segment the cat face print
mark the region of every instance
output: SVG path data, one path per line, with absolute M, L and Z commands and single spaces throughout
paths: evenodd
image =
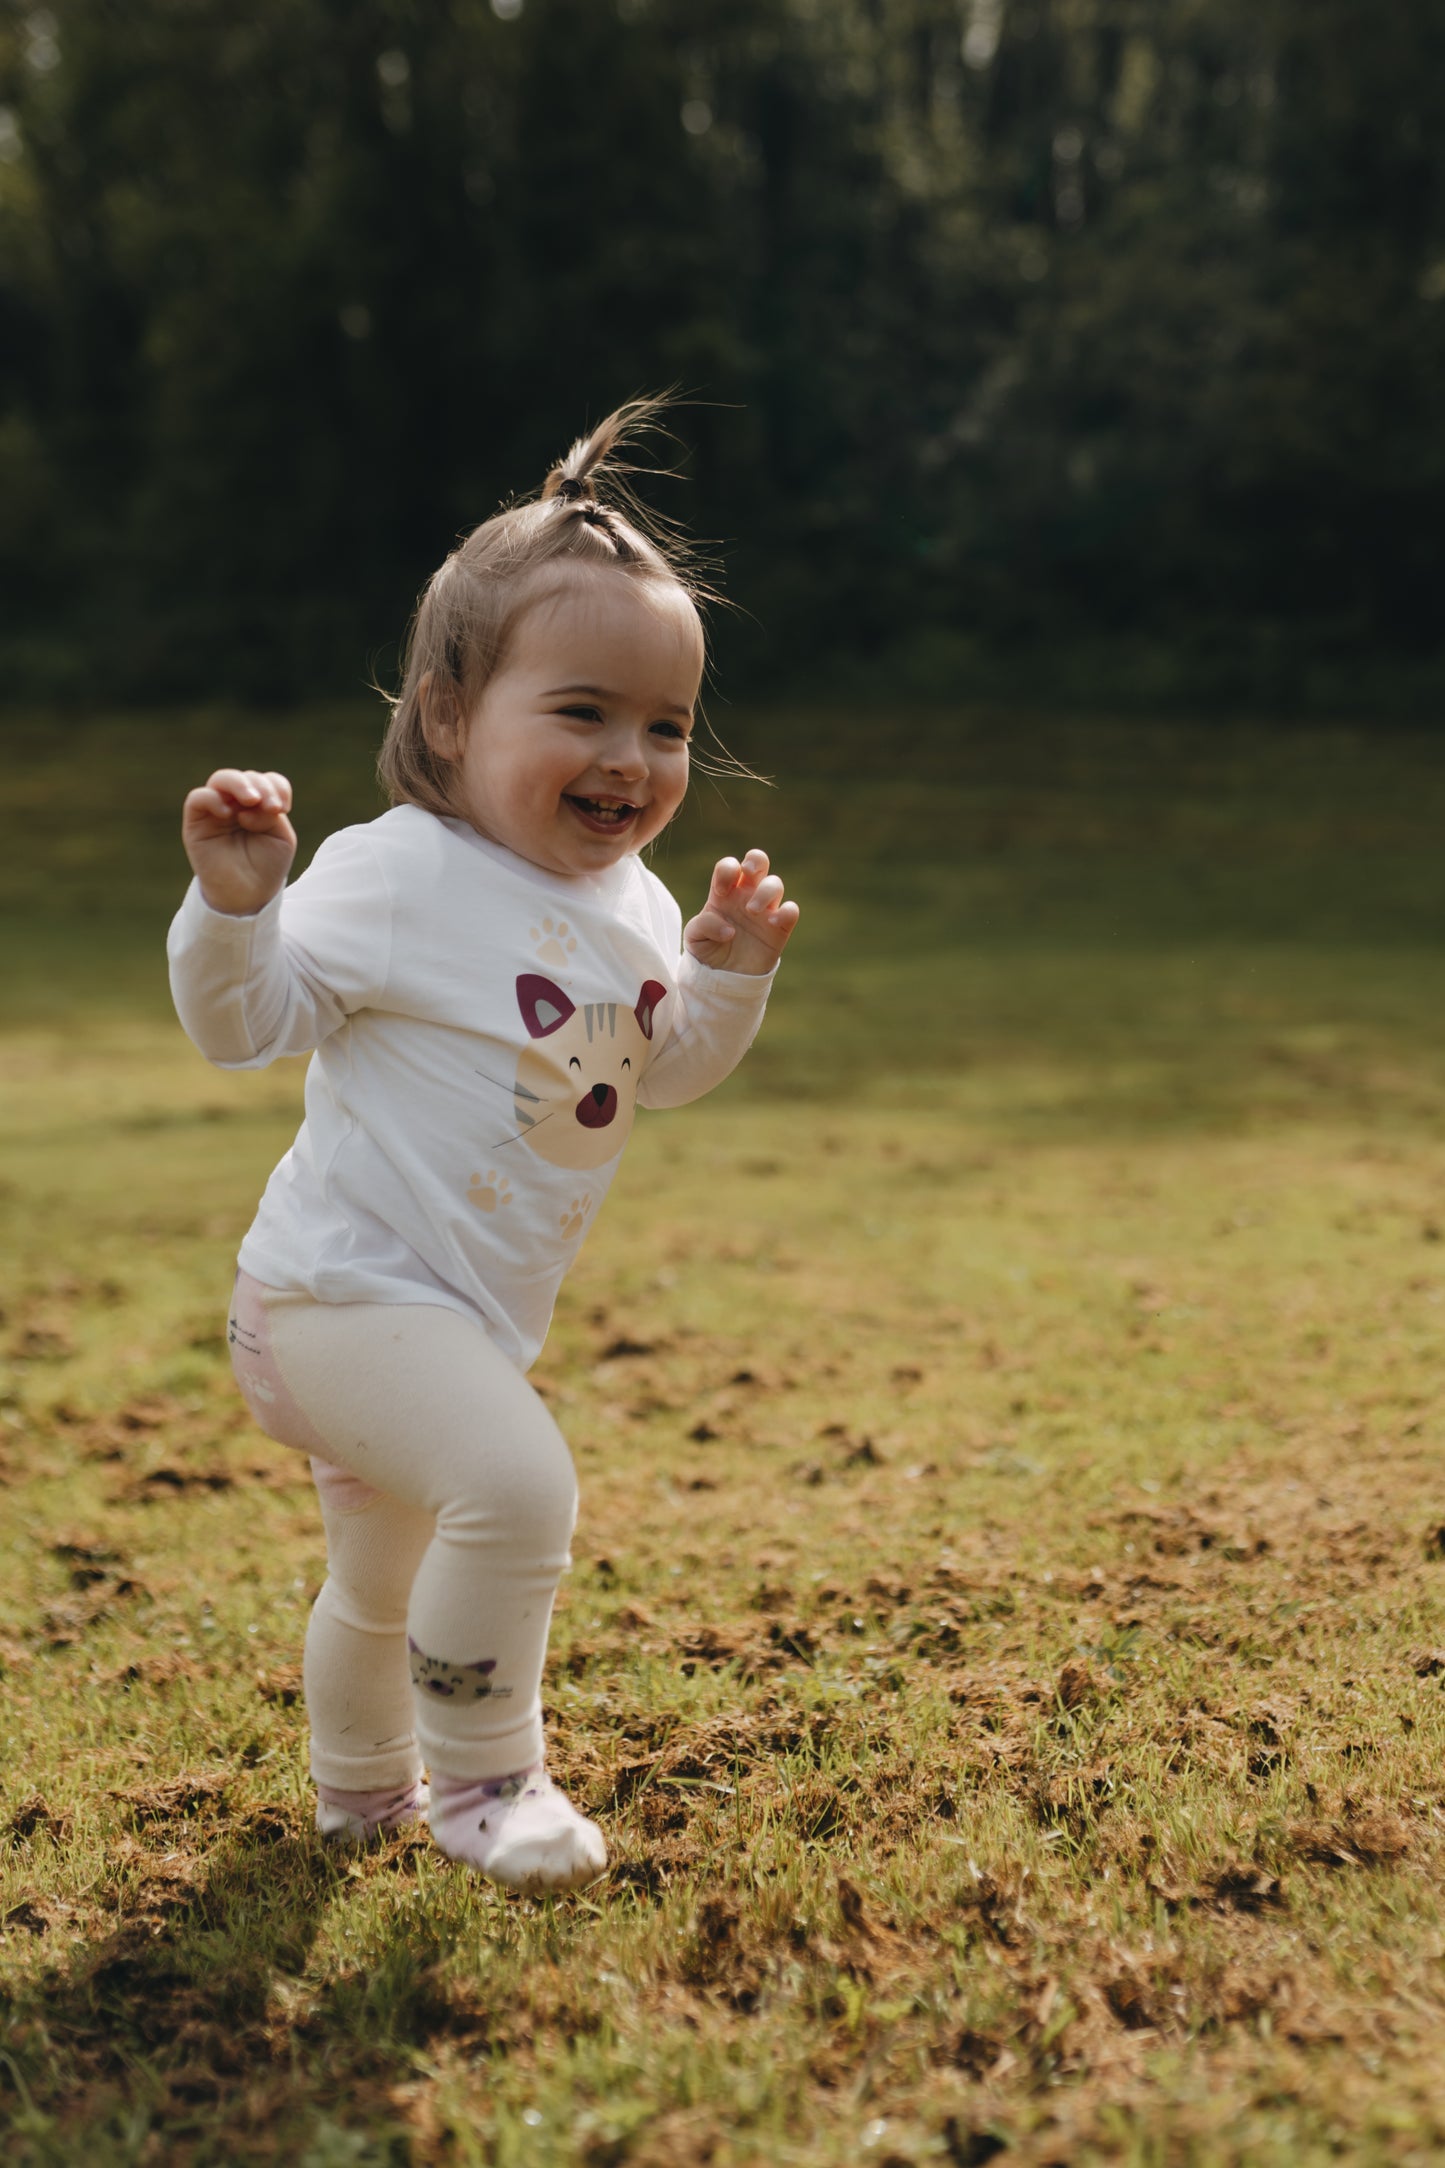
M 425 1654 L 408 1636 L 411 1675 L 414 1686 L 430 1697 L 476 1701 L 490 1698 L 495 1692 L 491 1677 L 496 1668 L 495 1660 L 490 1659 L 468 1664 L 452 1664 Z
M 521 1052 L 514 1091 L 517 1130 L 529 1147 L 554 1166 L 582 1170 L 604 1165 L 619 1153 L 632 1126 L 637 1085 L 653 1030 L 655 1013 L 667 990 L 656 981 L 645 981 L 634 1008 L 613 1002 L 575 1004 L 559 986 L 539 974 L 526 973 L 516 979 L 517 1000 L 531 1043 Z

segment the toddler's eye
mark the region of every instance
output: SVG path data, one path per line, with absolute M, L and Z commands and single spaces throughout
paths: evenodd
M 670 720 L 662 719 L 653 723 L 650 727 L 651 733 L 686 743 L 688 733 L 682 726 Z
M 591 722 L 598 722 L 602 720 L 601 712 L 595 706 L 587 705 L 572 705 L 559 712 L 569 717 Z

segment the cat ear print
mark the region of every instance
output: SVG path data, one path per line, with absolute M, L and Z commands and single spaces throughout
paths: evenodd
M 529 973 L 519 975 L 516 981 L 516 992 L 522 1017 L 530 1036 L 535 1039 L 546 1037 L 561 1027 L 575 1012 L 575 1005 L 561 988 L 544 976 Z
M 657 1007 L 666 996 L 667 988 L 657 981 L 644 982 L 634 1013 L 637 1021 L 645 1037 L 650 1041 L 653 1035 L 653 1021 Z

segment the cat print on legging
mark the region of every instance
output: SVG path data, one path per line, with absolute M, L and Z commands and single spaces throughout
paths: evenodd
M 436 1698 L 482 1700 L 489 1698 L 504 1698 L 511 1690 L 495 1687 L 490 1676 L 496 1669 L 495 1660 L 489 1659 L 467 1664 L 454 1664 L 426 1655 L 408 1635 L 412 1684 L 421 1691 Z

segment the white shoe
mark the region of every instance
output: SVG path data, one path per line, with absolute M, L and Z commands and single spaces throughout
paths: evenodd
M 578 1812 L 539 1767 L 501 1781 L 481 1780 L 469 1783 L 443 1778 L 434 1779 L 429 1819 L 433 1836 L 447 1856 L 471 1865 L 501 1885 L 531 1894 L 577 1888 L 596 1880 L 608 1866 L 604 1840 L 597 1826 Z

